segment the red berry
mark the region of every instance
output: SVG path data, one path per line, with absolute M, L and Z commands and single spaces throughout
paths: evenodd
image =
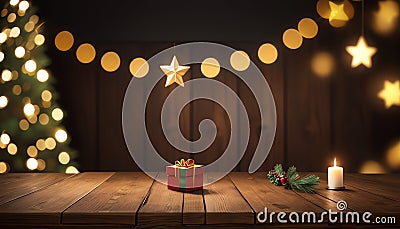
M 286 177 L 282 175 L 281 177 L 280 175 L 280 181 L 282 185 L 286 185 L 287 179 L 286 181 Z

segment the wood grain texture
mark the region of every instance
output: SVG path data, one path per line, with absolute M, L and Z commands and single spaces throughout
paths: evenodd
M 104 223 L 111 224 L 128 224 L 133 225 L 135 224 L 136 214 L 139 208 L 147 194 L 153 182 L 153 180 L 143 173 L 139 172 L 121 172 L 115 174 L 110 178 L 90 193 L 66 210 L 63 214 L 62 223 L 69 224 L 100 224 Z
M 161 183 L 156 181 L 152 186 L 148 197 L 144 202 L 137 215 L 137 225 L 142 226 L 150 227 L 161 226 L 173 226 L 182 225 L 183 194 L 182 192 L 173 191 L 168 189 L 166 184 Z M 162 174 L 159 180 L 166 181 L 166 175 Z
M 203 194 L 203 190 L 198 190 L 191 193 L 184 193 L 184 197 L 183 208 L 182 216 L 183 224 L 185 225 L 198 224 L 196 225 L 205 224 L 205 210 Z
M 63 174 L 59 173 L 47 173 L 43 174 L 37 173 L 12 173 L 14 174 L 1 175 L 0 178 L 1 189 L 0 196 L 0 205 L 28 194 L 44 188 L 51 185 L 68 178 L 72 176 L 72 175 Z
M 234 223 L 245 224 L 254 224 L 254 213 L 252 209 L 236 188 L 228 176 L 212 184 L 205 186 L 204 194 L 204 198 L 206 210 L 206 224 L 225 224 L 229 223 L 236 224 Z
M 250 204 L 255 213 L 264 212 L 265 208 L 267 208 L 269 213 L 274 212 L 311 212 L 319 213 L 325 210 L 324 209 L 308 201 L 290 190 L 282 190 L 283 187 L 273 185 L 266 177 L 266 173 L 256 173 L 252 174 L 242 173 L 231 173 L 229 176 L 235 185 L 249 204 Z M 277 223 L 276 218 L 271 223 Z
M 11 224 L 17 222 L 25 224 L 53 224 L 58 225 L 61 221 L 61 213 L 67 208 L 86 195 L 110 177 L 114 173 L 83 173 L 62 181 L 43 189 L 0 206 L 0 223 L 4 224 L 9 223 Z

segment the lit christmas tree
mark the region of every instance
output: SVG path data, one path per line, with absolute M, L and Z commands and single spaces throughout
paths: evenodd
M 54 89 L 54 79 L 46 68 L 49 64 L 49 60 L 46 55 L 44 46 L 45 38 L 41 32 L 43 28 L 43 23 L 39 22 L 39 17 L 35 14 L 35 10 L 28 1 L 12 0 L 7 3 L 1 12 L 0 57 L 0 70 L 1 74 L 0 87 L 0 173 L 11 172 L 42 171 L 75 173 L 77 165 L 72 160 L 77 155 L 69 146 L 69 137 L 65 129 L 61 124 L 64 114 L 56 102 L 57 95 Z

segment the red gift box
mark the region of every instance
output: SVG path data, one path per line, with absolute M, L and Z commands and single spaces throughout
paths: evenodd
M 190 163 L 179 163 L 182 162 L 187 162 L 183 159 L 180 161 L 175 161 L 175 165 L 167 166 L 166 171 L 168 179 L 168 189 L 185 192 L 189 192 L 197 190 L 201 190 L 203 187 L 203 177 L 204 169 L 203 165 L 195 165 L 191 158 L 186 161 Z

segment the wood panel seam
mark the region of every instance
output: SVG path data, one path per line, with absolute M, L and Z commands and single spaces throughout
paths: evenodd
M 143 199 L 142 203 L 141 203 L 136 211 L 135 216 L 135 226 L 139 225 L 138 224 L 139 219 L 139 215 L 138 215 L 141 209 L 144 205 L 146 205 L 148 198 L 151 193 L 151 191 L 156 181 L 157 176 L 158 178 L 158 173 L 153 180 L 151 185 L 148 190 L 144 198 Z
M 245 197 L 240 191 L 236 185 L 231 178 L 229 174 L 228 177 L 230 181 L 234 186 L 237 191 L 238 191 L 241 196 L 245 201 L 248 205 L 252 211 L 253 215 L 253 224 L 256 224 L 256 212 L 248 201 Z

